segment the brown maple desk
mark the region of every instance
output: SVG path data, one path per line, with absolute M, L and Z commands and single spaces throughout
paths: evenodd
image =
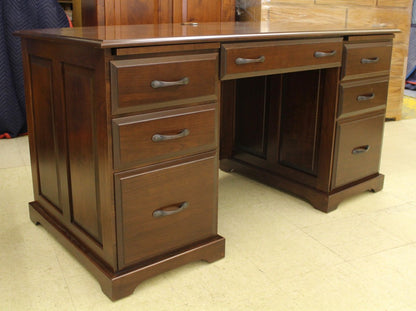
M 40 223 L 74 254 L 98 280 L 104 292 L 113 300 L 129 295 L 142 280 L 194 260 L 214 261 L 224 256 L 224 239 L 217 234 L 217 203 L 218 169 L 236 171 L 304 198 L 316 208 L 326 212 L 335 209 L 340 201 L 353 194 L 368 190 L 379 191 L 383 184 L 383 175 L 379 174 L 379 167 L 394 29 L 360 29 L 328 28 L 297 24 L 208 23 L 196 26 L 168 25 L 116 26 L 19 32 L 22 39 L 26 85 L 28 123 L 35 201 L 30 203 L 30 215 L 33 222 Z

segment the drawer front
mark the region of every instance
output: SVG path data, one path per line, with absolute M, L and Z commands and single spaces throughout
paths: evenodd
M 165 254 L 185 246 L 216 235 L 217 227 L 217 163 L 216 156 L 210 157 L 168 167 L 155 167 L 149 171 L 145 170 L 115 175 L 116 194 L 117 228 L 119 263 L 119 268 L 123 268 L 141 261 Z
M 345 44 L 343 74 L 343 79 L 353 79 L 381 75 L 389 75 L 392 48 L 392 44 L 389 42 L 381 42 L 379 43 L 351 44 Z
M 361 113 L 370 111 L 373 109 L 385 108 L 387 103 L 388 87 L 388 77 L 384 78 L 384 79 L 360 81 L 359 82 L 341 83 L 340 98 L 338 113 L 338 117 L 346 117 L 354 114 L 355 113 Z
M 113 114 L 162 108 L 170 106 L 181 105 L 191 102 L 217 100 L 218 53 L 211 53 L 209 54 L 186 55 L 166 57 L 150 58 L 127 60 L 116 60 L 110 62 L 111 72 L 111 86 L 112 108 Z
M 342 39 L 304 40 L 240 43 L 230 44 L 223 44 L 221 55 L 222 58 L 221 79 L 225 80 L 230 79 L 247 77 L 301 70 L 336 67 L 341 66 L 342 54 Z
M 332 182 L 332 189 L 336 188 L 368 176 L 378 173 L 379 169 L 384 123 L 384 114 L 350 122 L 340 123 L 337 127 L 337 134 L 335 158 Z
M 137 165 L 171 159 L 186 155 L 215 149 L 217 144 L 216 125 L 216 105 L 212 104 L 208 104 L 200 107 L 194 107 L 121 118 L 113 120 L 113 142 L 114 164 L 115 169 L 124 169 Z

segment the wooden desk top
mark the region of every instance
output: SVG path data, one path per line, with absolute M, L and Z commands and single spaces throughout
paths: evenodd
M 27 30 L 15 33 L 22 37 L 28 37 L 49 40 L 68 40 L 104 48 L 113 48 L 135 46 L 140 46 L 210 42 L 218 42 L 256 40 L 266 40 L 296 38 L 321 38 L 338 36 L 361 35 L 382 35 L 400 32 L 400 30 L 386 27 L 360 28 L 345 27 L 341 25 L 335 25 L 331 27 L 327 25 L 313 25 L 302 23 L 289 23 L 281 22 L 277 23 L 261 22 L 232 22 L 218 23 L 203 23 L 196 25 L 168 24 L 132 25 L 67 28 L 57 29 Z

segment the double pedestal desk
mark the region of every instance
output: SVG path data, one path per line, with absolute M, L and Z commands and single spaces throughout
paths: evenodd
M 73 28 L 19 32 L 22 42 L 25 73 L 29 136 L 35 201 L 29 204 L 31 220 L 43 225 L 97 278 L 105 294 L 115 300 L 131 294 L 140 282 L 152 276 L 195 260 L 216 261 L 224 256 L 225 239 L 217 234 L 217 204 L 218 168 L 240 173 L 303 198 L 316 208 L 325 212 L 333 211 L 343 199 L 360 192 L 382 190 L 384 176 L 379 173 L 379 169 L 392 46 L 395 29 L 376 28 L 366 29 L 331 28 L 297 24 L 231 23 L 209 23 L 196 25 L 175 24 Z

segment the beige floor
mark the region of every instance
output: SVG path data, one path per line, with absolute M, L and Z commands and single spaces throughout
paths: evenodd
M 376 194 L 364 193 L 342 203 L 337 210 L 329 214 L 318 212 L 305 202 L 237 175 L 220 173 L 219 233 L 227 238 L 226 258 L 212 264 L 196 262 L 146 281 L 138 287 L 134 294 L 114 304 L 102 294 L 98 284 L 42 227 L 33 225 L 28 219 L 27 204 L 32 198 L 30 167 L 26 137 L 10 140 L 0 140 L 0 310 L 123 310 L 283 310 L 377 311 L 382 310 L 397 311 L 416 310 L 416 119 L 386 123 L 381 171 L 387 175 L 384 190 Z

